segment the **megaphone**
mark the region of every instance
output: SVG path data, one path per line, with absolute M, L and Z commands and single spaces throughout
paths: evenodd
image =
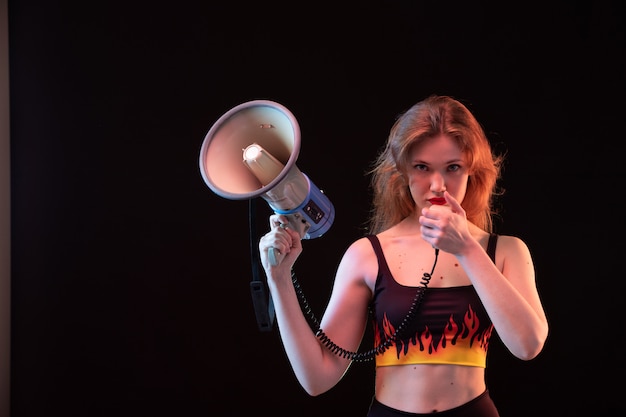
M 302 239 L 310 239 L 322 236 L 333 224 L 335 213 L 334 206 L 327 197 L 295 164 L 299 154 L 301 141 L 299 125 L 293 114 L 281 104 L 267 100 L 253 100 L 234 107 L 222 115 L 209 130 L 202 144 L 199 161 L 201 175 L 208 187 L 219 196 L 233 200 L 250 199 L 261 196 L 275 213 L 284 214 L 289 220 L 289 225 L 295 230 L 299 232 Z M 269 257 L 271 263 L 277 265 L 279 261 L 274 250 L 270 250 Z

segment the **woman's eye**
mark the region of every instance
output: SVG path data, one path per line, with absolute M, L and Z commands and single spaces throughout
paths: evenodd
M 456 172 L 457 171 L 461 169 L 461 166 L 457 164 L 453 164 L 448 167 L 448 171 Z
M 419 171 L 427 171 L 428 169 L 428 167 L 426 165 L 422 164 L 417 164 L 413 166 L 415 167 L 414 168 Z

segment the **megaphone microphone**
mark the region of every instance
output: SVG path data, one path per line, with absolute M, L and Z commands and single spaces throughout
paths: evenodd
M 289 225 L 300 234 L 301 239 L 312 239 L 322 236 L 333 224 L 335 213 L 334 206 L 323 192 L 295 165 L 300 149 L 300 130 L 297 120 L 287 108 L 277 102 L 266 100 L 253 100 L 234 107 L 219 118 L 210 129 L 202 143 L 199 162 L 202 177 L 211 190 L 222 197 L 233 200 L 251 199 L 260 196 L 266 201 L 274 212 L 285 215 L 289 220 Z M 281 256 L 272 247 L 268 254 L 271 265 L 280 264 Z

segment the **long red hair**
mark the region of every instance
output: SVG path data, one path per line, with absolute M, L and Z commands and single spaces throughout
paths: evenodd
M 378 233 L 398 223 L 413 212 L 416 207 L 409 190 L 406 175 L 411 148 L 425 139 L 444 134 L 454 139 L 467 158 L 469 176 L 466 195 L 461 205 L 466 212 L 468 220 L 485 231 L 491 232 L 493 228 L 493 197 L 503 191 L 497 189 L 497 182 L 500 177 L 503 156 L 494 154 L 482 127 L 466 106 L 452 97 L 433 95 L 417 103 L 398 117 L 391 129 L 386 144 L 377 157 L 370 171 L 373 199 L 368 229 L 370 233 Z

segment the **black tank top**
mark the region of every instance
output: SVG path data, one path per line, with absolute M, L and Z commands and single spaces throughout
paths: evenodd
M 454 287 L 428 288 L 424 291 L 422 300 L 414 317 L 408 322 L 400 340 L 394 341 L 388 349 L 376 356 L 376 366 L 386 366 L 412 364 L 449 364 L 485 367 L 489 342 L 493 329 L 493 325 L 479 297 L 472 285 Z M 393 336 L 396 329 L 406 318 L 420 287 L 400 285 L 393 277 L 383 253 L 379 240 L 374 234 L 368 236 L 378 260 L 378 271 L 373 298 L 370 307 L 373 314 L 374 342 L 376 346 Z M 490 234 L 487 252 L 491 259 L 495 261 L 496 234 Z

